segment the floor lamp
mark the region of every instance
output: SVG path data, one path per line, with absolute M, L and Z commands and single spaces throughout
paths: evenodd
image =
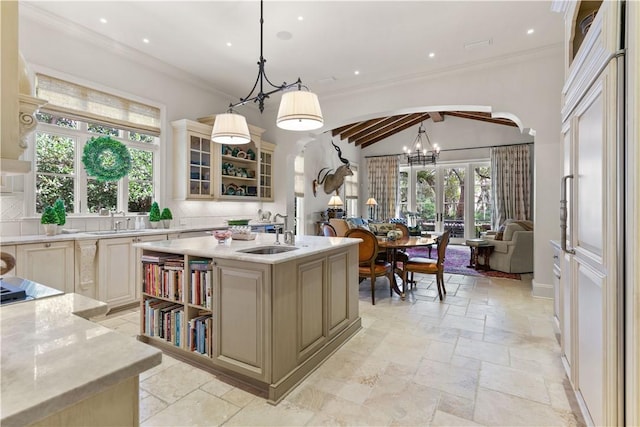
M 374 216 L 374 206 L 377 206 L 377 204 L 376 200 L 372 197 L 366 201 L 366 205 L 369 206 L 370 211 L 370 215 L 369 216 L 371 220 L 375 219 Z

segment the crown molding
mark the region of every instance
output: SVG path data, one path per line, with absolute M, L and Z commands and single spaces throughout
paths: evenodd
M 563 53 L 563 43 L 557 43 L 538 48 L 512 54 L 509 54 L 454 66 L 442 68 L 432 71 L 414 73 L 366 83 L 347 89 L 337 89 L 322 95 L 322 99 L 337 99 L 349 95 L 355 95 L 377 89 L 390 88 L 400 86 L 409 83 L 418 83 L 423 81 L 430 80 L 461 73 L 506 65 L 542 57 Z

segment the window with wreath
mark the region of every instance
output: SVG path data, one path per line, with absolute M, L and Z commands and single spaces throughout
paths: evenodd
M 145 212 L 149 210 L 156 190 L 154 180 L 159 162 L 160 134 L 159 109 L 126 99 L 43 75 L 37 74 L 37 95 L 50 101 L 37 115 L 35 163 L 35 211 L 39 213 L 58 198 L 63 198 L 68 213 L 97 213 L 101 208 L 129 212 Z

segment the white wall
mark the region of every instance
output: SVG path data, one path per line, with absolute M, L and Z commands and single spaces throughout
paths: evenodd
M 559 237 L 559 181 L 561 176 L 560 111 L 560 96 L 563 80 L 563 48 L 559 45 L 530 54 L 514 57 L 408 81 L 346 93 L 322 97 L 321 101 L 325 122 L 325 127 L 313 135 L 296 136 L 291 134 L 286 135 L 274 126 L 266 126 L 268 139 L 277 140 L 283 152 L 296 153 L 305 145 L 305 166 L 307 184 L 321 163 L 316 156 L 325 153 L 325 161 L 330 161 L 334 155 L 323 132 L 351 122 L 377 117 L 388 114 L 421 111 L 441 111 L 446 106 L 468 106 L 469 110 L 491 111 L 495 114 L 510 114 L 521 123 L 522 131 L 535 130 L 534 198 L 535 208 L 534 217 L 536 230 L 534 246 L 534 283 L 552 285 L 552 258 L 548 250 L 548 241 Z M 315 212 L 325 208 L 318 200 L 312 200 L 306 212 Z M 265 111 L 265 123 L 275 123 L 274 111 Z M 359 164 L 365 166 L 364 156 L 375 151 L 364 150 L 359 153 L 360 157 Z M 361 184 L 365 184 L 366 171 L 361 166 Z M 375 150 L 384 150 L 384 144 L 375 144 Z M 448 143 L 448 136 L 443 134 L 443 145 Z M 313 164 L 309 164 L 309 153 L 313 156 Z M 469 140 L 462 135 L 458 140 L 462 145 L 462 139 Z M 531 140 L 528 136 L 522 135 L 523 140 Z
M 322 97 L 321 102 L 325 119 L 325 127 L 319 131 L 303 135 L 283 131 L 275 127 L 276 100 L 270 103 L 261 117 L 249 108 L 242 110 L 252 124 L 266 128 L 264 138 L 278 145 L 274 159 L 276 202 L 265 207 L 274 212 L 293 211 L 293 158 L 304 149 L 307 223 L 312 225 L 314 213 L 325 209 L 329 197 L 322 192 L 314 198 L 311 192 L 311 182 L 321 168 L 339 166 L 339 161 L 325 131 L 354 121 L 377 117 L 383 114 L 445 109 L 441 106 L 469 106 L 469 110 L 480 110 L 513 114 L 522 124 L 522 128 L 535 128 L 535 207 L 535 280 L 541 283 L 552 284 L 551 259 L 547 251 L 549 239 L 558 239 L 558 212 L 560 165 L 560 94 L 563 76 L 563 59 L 561 45 L 525 56 L 509 58 L 406 81 L 345 93 L 338 93 Z M 195 118 L 224 110 L 230 98 L 204 86 L 176 70 L 145 58 L 145 65 L 120 48 L 101 43 L 87 33 L 35 16 L 26 16 L 21 9 L 20 46 L 28 63 L 45 67 L 154 102 L 164 107 L 164 130 L 167 154 L 171 152 L 170 121 L 181 118 Z M 261 203 L 183 202 L 170 202 L 170 193 L 159 195 L 180 216 L 195 222 L 206 220 L 207 216 L 224 217 L 254 214 Z M 335 141 L 343 148 L 343 157 L 361 165 L 361 186 L 365 185 L 364 152 L 345 142 Z M 169 189 L 173 171 L 166 165 L 163 169 L 163 187 Z M 470 142 L 469 134 L 462 133 L 457 140 Z M 447 135 L 442 134 L 443 146 L 449 143 Z M 439 131 L 433 127 L 434 137 Z

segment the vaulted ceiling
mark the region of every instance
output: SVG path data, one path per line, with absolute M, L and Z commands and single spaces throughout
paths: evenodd
M 347 140 L 349 143 L 353 143 L 361 148 L 365 148 L 390 137 L 395 134 L 430 119 L 434 122 L 442 122 L 448 116 L 493 123 L 499 125 L 517 127 L 517 124 L 508 119 L 491 117 L 490 113 L 484 112 L 462 111 L 444 111 L 442 112 L 430 112 L 403 114 L 383 117 L 351 123 L 332 130 L 332 136 L 338 136 L 342 140 Z

